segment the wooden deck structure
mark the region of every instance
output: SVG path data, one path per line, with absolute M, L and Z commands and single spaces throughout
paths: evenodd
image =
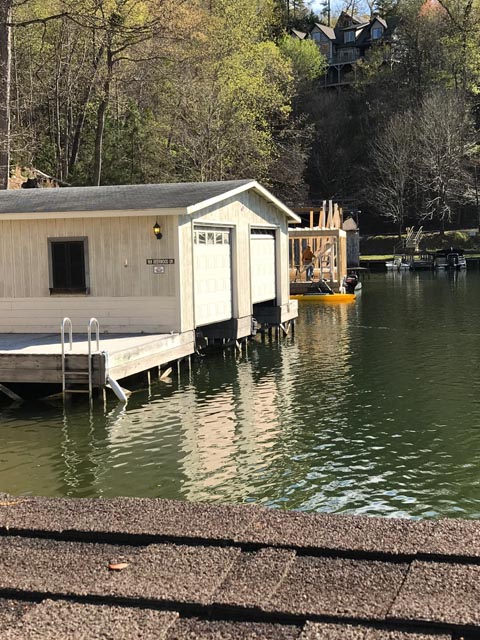
M 87 334 L 74 334 L 72 350 L 67 341 L 63 357 L 61 340 L 59 334 L 0 334 L 0 390 L 14 400 L 18 394 L 9 390 L 9 384 L 55 384 L 62 385 L 65 374 L 70 393 L 75 391 L 88 393 L 88 378 L 90 366 L 93 387 L 99 389 L 114 385 L 118 380 L 177 361 L 192 355 L 195 350 L 195 340 L 194 331 L 181 334 L 99 334 L 99 349 L 96 348 L 96 340 L 92 340 L 91 355 L 89 355 L 89 343 Z
M 304 207 L 293 209 L 302 219 L 303 223 L 307 223 L 308 227 L 291 227 L 289 231 L 289 241 L 290 245 L 289 256 L 290 278 L 290 293 L 301 293 L 307 285 L 306 269 L 302 262 L 301 255 L 306 246 L 310 245 L 316 257 L 312 280 L 320 280 L 325 279 L 334 290 L 338 292 L 342 281 L 347 272 L 347 244 L 346 233 L 343 229 L 343 212 L 339 206 L 331 201 L 325 202 L 319 208 Z

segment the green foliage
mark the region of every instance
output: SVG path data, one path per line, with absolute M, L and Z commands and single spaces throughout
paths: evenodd
M 279 43 L 279 48 L 283 55 L 291 61 L 295 80 L 299 84 L 317 79 L 324 74 L 326 67 L 326 60 L 313 40 L 301 40 L 288 36 L 284 36 Z

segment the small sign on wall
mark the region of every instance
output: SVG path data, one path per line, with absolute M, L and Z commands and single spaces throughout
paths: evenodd
M 158 266 L 153 266 L 153 273 L 156 274 L 164 274 L 165 272 L 165 267 L 162 265 Z
M 146 264 L 149 265 L 161 265 L 174 264 L 175 260 L 171 258 L 159 258 L 155 259 L 146 259 Z

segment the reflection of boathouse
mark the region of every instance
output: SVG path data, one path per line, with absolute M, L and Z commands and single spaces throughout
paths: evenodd
M 28 383 L 63 384 L 66 391 L 84 390 L 88 379 L 90 390 L 133 374 L 190 356 L 197 348 L 197 339 L 235 341 L 252 335 L 253 318 L 267 326 L 284 326 L 297 316 L 297 303 L 289 299 L 288 261 L 288 221 L 300 218 L 259 184 L 250 180 L 224 182 L 17 190 L 0 193 L 0 383 L 6 385 Z M 65 323 L 65 346 L 60 345 L 60 328 L 65 317 L 72 321 Z M 68 335 L 73 324 L 73 341 Z M 100 343 L 95 339 L 99 327 Z
M 334 290 L 338 290 L 347 271 L 347 234 L 343 227 L 343 212 L 335 202 L 324 202 L 321 207 L 315 209 L 312 207 L 296 208 L 295 212 L 302 218 L 302 227 L 296 226 L 291 226 L 289 232 L 290 250 L 289 254 L 290 274 L 290 285 L 291 293 L 301 293 L 307 285 L 306 269 L 302 261 L 302 253 L 306 246 L 310 246 L 315 255 L 313 281 L 325 279 Z

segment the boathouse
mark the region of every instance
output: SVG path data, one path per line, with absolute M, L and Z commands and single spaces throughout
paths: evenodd
M 7 347 L 0 345 L 0 383 L 7 382 L 9 375 L 2 363 L 2 352 L 13 353 L 16 347 L 11 334 L 42 334 L 59 336 L 62 320 L 68 316 L 76 332 L 86 333 L 91 317 L 98 319 L 101 337 L 149 335 L 169 337 L 170 352 L 156 359 L 149 340 L 149 362 L 156 363 L 172 356 L 172 360 L 194 353 L 196 337 L 238 340 L 252 334 L 253 319 L 270 326 L 284 326 L 297 316 L 296 302 L 289 300 L 288 247 L 288 222 L 299 218 L 255 180 L 221 182 L 15 190 L 0 193 L 0 336 L 11 336 Z M 137 372 L 137 371 L 125 366 L 117 371 L 117 378 Z

